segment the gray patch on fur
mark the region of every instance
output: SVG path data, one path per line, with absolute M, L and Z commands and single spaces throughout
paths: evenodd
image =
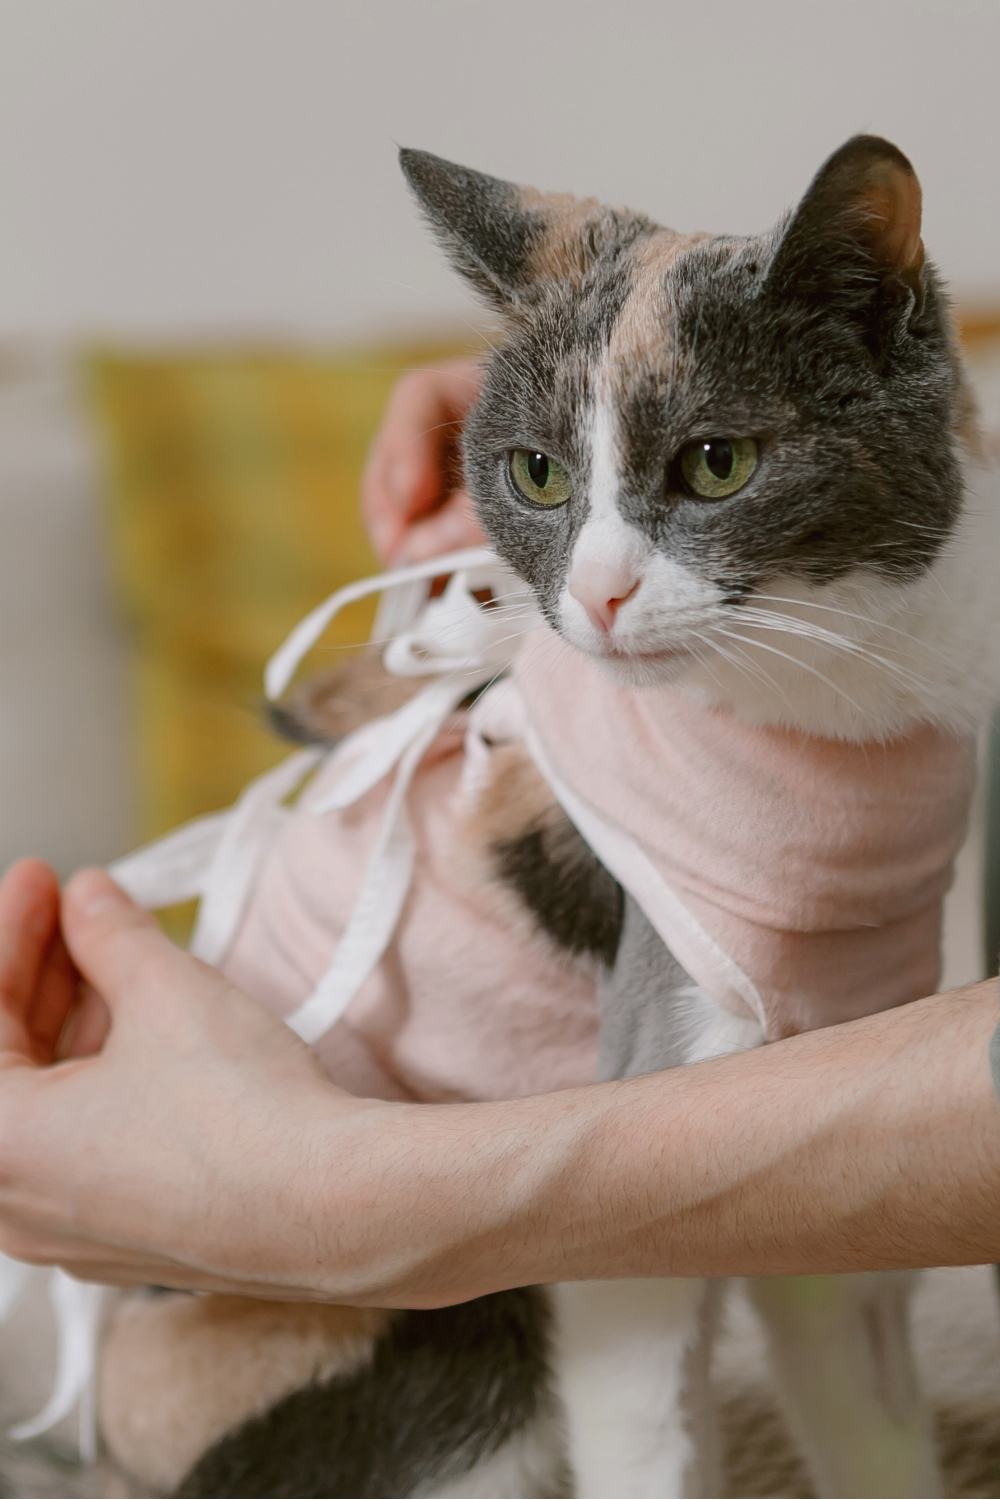
M 497 844 L 494 851 L 500 878 L 512 887 L 540 927 L 557 945 L 572 953 L 591 955 L 607 967 L 615 962 L 622 928 L 623 894 L 618 882 L 603 866 L 570 821 L 558 811 L 517 837 Z
M 688 1043 L 684 1027 L 676 1024 L 677 1007 L 688 1004 L 683 992 L 689 991 L 692 981 L 631 897 L 626 897 L 620 944 L 615 965 L 600 981 L 600 1029 L 598 1075 L 601 1081 L 632 1077 L 681 1065 L 686 1060 Z

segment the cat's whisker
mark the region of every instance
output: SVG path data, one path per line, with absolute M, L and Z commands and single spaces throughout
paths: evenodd
M 513 590 L 508 592 L 492 595 L 486 608 L 491 608 L 500 603 L 505 603 L 511 600 L 518 600 L 532 598 L 534 597 L 534 589 L 526 588 L 521 590 Z
M 512 604 L 525 608 L 525 601 L 534 598 L 534 591 L 529 589 L 515 590 L 505 593 L 491 594 L 483 607 L 488 610 L 492 610 L 498 607 L 507 607 Z
M 709 637 L 708 644 L 744 678 L 762 683 L 765 687 L 778 693 L 794 718 L 794 706 L 785 691 L 771 673 L 767 672 L 761 663 L 755 662 L 748 651 L 744 650 L 730 642 L 731 649 L 726 649 L 720 642 Z
M 531 391 L 534 372 L 525 361 L 519 350 L 509 345 L 497 345 L 489 338 L 482 329 L 476 327 L 466 318 L 461 319 L 492 351 L 493 357 L 519 378 L 527 389 Z
M 704 653 L 698 650 L 693 640 L 689 648 L 699 665 L 709 676 L 721 693 L 725 691 L 724 684 L 712 669 Z M 698 632 L 693 632 L 694 640 L 705 646 L 706 650 L 712 650 L 711 645 L 705 637 Z
M 855 640 L 834 630 L 827 630 L 811 621 L 805 621 L 792 615 L 781 615 L 770 610 L 755 610 L 741 617 L 747 619 L 747 624 L 757 625 L 764 630 L 782 630 L 806 640 L 814 640 L 835 650 L 851 652 L 907 676 L 927 687 L 927 680 L 917 673 L 900 658 L 877 651 L 865 640 Z
M 864 712 L 860 705 L 837 683 L 812 665 L 772 645 L 744 636 L 719 625 L 720 632 L 730 640 L 737 640 L 756 649 L 763 650 L 775 655 L 813 676 L 845 700 L 860 718 L 864 720 Z
M 531 613 L 530 607 L 522 601 L 514 601 L 509 603 L 491 604 L 488 611 L 491 617 L 513 618 L 519 615 L 526 617 Z
M 531 628 L 527 628 L 520 630 L 511 632 L 490 642 L 490 648 L 494 649 L 525 637 L 531 633 Z
M 386 277 L 381 279 L 385 286 L 404 290 L 422 299 L 425 304 L 430 304 L 433 300 L 427 288 L 406 281 L 397 277 Z M 471 318 L 463 313 L 459 312 L 454 315 L 473 334 L 492 350 L 497 351 L 498 347 L 492 340 L 482 326 L 473 322 Z M 491 330 L 497 337 L 502 337 L 503 331 L 500 323 L 491 325 Z M 427 365 L 414 367 L 418 369 L 427 368 Z
M 751 596 L 755 600 L 799 606 L 839 615 L 890 633 L 916 645 L 922 653 L 927 652 L 938 656 L 945 663 L 951 659 L 931 644 L 912 633 L 881 620 L 874 616 L 866 615 L 840 607 L 824 604 L 814 601 L 797 599 L 787 596 L 779 596 L 771 594 L 756 593 Z
M 937 572 L 932 568 L 926 575 L 933 584 L 945 602 L 950 605 L 952 601 L 949 594 Z
M 926 682 L 912 674 L 907 675 L 895 668 L 888 662 L 871 657 L 862 652 L 843 648 L 847 654 L 857 660 L 869 662 L 877 672 L 890 680 L 898 691 L 919 697 L 927 688 Z M 788 635 L 799 634 L 782 627 L 757 623 L 756 628 L 763 630 L 770 630 Z M 838 649 L 831 642 L 831 649 Z
M 899 690 L 918 695 L 926 691 L 929 686 L 926 679 L 884 658 L 865 650 L 854 643 L 829 640 L 780 624 L 751 620 L 749 624 L 751 629 L 769 630 L 815 642 L 841 652 L 857 660 L 869 663 L 880 673 L 894 681 Z
M 808 570 L 812 565 L 825 569 L 829 567 L 830 558 L 819 553 L 809 554 L 799 552 L 777 555 L 769 560 L 773 572 Z M 897 578 L 904 583 L 912 583 L 914 579 L 912 568 L 894 567 L 881 561 L 878 566 L 879 578 Z M 824 579 L 810 579 L 807 572 L 806 580 L 817 583 L 828 581 Z M 738 575 L 733 581 L 737 585 L 739 581 Z
M 883 668 L 897 677 L 899 681 L 920 689 L 928 688 L 927 680 L 903 665 L 872 650 L 867 644 L 839 634 L 819 625 L 774 612 L 749 608 L 740 610 L 740 619 L 757 628 L 775 630 L 819 643 L 864 659 Z
M 919 523 L 897 516 L 894 523 L 912 530 L 932 536 L 946 538 L 952 535 L 951 528 L 942 526 L 931 526 L 924 523 Z
M 734 653 L 729 652 L 717 641 L 713 641 L 699 632 L 693 632 L 694 639 L 705 647 L 706 652 L 715 654 L 733 667 L 739 676 L 747 676 L 746 672 Z M 696 659 L 712 679 L 721 692 L 725 693 L 725 686 L 723 682 L 712 669 L 703 653 L 698 651 L 692 643 L 690 648 Z
M 310 653 L 327 653 L 340 651 L 353 652 L 358 652 L 368 648 L 384 648 L 390 645 L 395 638 L 394 635 L 382 638 L 366 638 L 348 642 L 318 643 L 310 649 Z
M 454 427 L 460 429 L 464 426 L 464 420 L 460 419 L 451 419 L 433 425 L 424 429 L 420 432 L 419 436 L 424 437 L 431 435 L 435 432 Z
M 492 615 L 513 621 L 522 615 L 532 626 L 536 623 L 534 611 L 527 604 L 506 602 L 518 598 L 529 599 L 534 596 L 532 590 L 526 589 L 503 596 L 497 596 L 498 602 L 491 601 L 488 607 Z M 369 648 L 379 649 L 389 647 L 397 637 L 388 636 L 379 638 L 373 637 L 346 642 L 319 643 L 311 649 L 318 653 L 343 652 L 357 652 Z M 458 631 L 465 630 L 464 622 L 454 622 L 445 626 L 440 632 L 441 637 L 446 639 Z
M 480 700 L 499 679 L 507 668 L 501 666 L 485 681 L 472 691 L 469 705 L 470 709 L 476 705 Z

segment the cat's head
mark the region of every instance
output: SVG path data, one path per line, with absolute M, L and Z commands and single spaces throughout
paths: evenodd
M 635 681 L 669 678 L 709 652 L 741 651 L 737 639 L 752 626 L 762 640 L 767 599 L 795 598 L 801 618 L 811 598 L 835 599 L 838 579 L 890 591 L 927 573 L 954 525 L 962 503 L 957 441 L 964 398 L 944 297 L 922 250 L 920 185 L 907 159 L 885 140 L 862 136 L 850 140 L 822 167 L 796 210 L 769 233 L 747 236 L 681 235 L 635 213 L 516 186 L 418 152 L 402 152 L 403 171 L 453 262 L 502 316 L 506 334 L 486 366 L 482 393 L 465 426 L 464 449 L 468 487 L 495 547 L 531 586 L 547 619 L 565 639 Z M 839 624 L 830 613 L 812 617 L 821 629 Z

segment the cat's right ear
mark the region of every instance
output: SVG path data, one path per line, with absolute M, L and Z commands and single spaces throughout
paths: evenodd
M 579 199 L 567 194 L 548 194 L 480 173 L 425 152 L 401 149 L 400 165 L 430 225 L 454 265 L 490 303 L 509 314 L 545 281 L 577 282 L 611 243 L 633 237 L 647 225 L 638 215 L 607 209 L 593 199 Z
M 530 273 L 530 263 L 539 228 L 534 217 L 524 206 L 520 191 L 514 184 L 468 169 L 426 152 L 403 148 L 399 153 L 400 166 L 431 227 L 452 263 L 490 302 L 504 307 L 517 300 Z
M 910 161 L 889 140 L 860 134 L 846 142 L 820 169 L 782 234 L 767 278 L 777 294 L 828 306 L 838 305 L 860 313 L 905 299 L 918 312 L 924 299 L 924 252 L 921 237 L 921 188 Z

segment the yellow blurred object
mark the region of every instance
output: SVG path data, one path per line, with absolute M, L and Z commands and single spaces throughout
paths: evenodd
M 405 369 L 456 353 L 452 344 L 367 350 L 339 355 L 277 350 L 160 353 L 96 352 L 86 360 L 86 388 L 104 454 L 114 576 L 135 638 L 134 739 L 138 761 L 140 839 L 152 837 L 199 813 L 229 804 L 245 783 L 287 752 L 261 725 L 261 673 L 265 660 L 299 618 L 333 589 L 375 569 L 359 513 L 359 482 L 365 455 L 393 385 Z M 362 607 L 339 620 L 317 651 L 313 671 L 340 651 L 365 639 L 371 615 Z

